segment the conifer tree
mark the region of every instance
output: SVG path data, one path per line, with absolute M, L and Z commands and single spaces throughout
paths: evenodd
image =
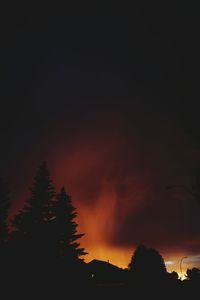
M 30 189 L 31 193 L 30 197 L 27 201 L 24 207 L 15 218 L 13 221 L 13 225 L 15 226 L 16 232 L 20 234 L 21 236 L 33 238 L 33 236 L 36 238 L 45 231 L 45 227 L 47 223 L 51 216 L 51 204 L 55 197 L 55 189 L 54 189 L 48 168 L 44 161 L 39 168 L 37 173 L 34 179 L 33 187 Z
M 66 192 L 64 186 L 60 192 L 57 196 L 57 200 L 53 204 L 52 210 L 54 215 L 51 219 L 51 226 L 49 231 L 54 238 L 54 245 L 57 249 L 57 254 L 60 258 L 64 259 L 65 262 L 69 263 L 73 263 L 77 261 L 81 260 L 80 257 L 87 254 L 77 241 L 77 240 L 81 238 L 84 234 L 77 234 L 77 224 L 74 220 L 77 215 L 76 209 L 73 207 L 71 197 Z

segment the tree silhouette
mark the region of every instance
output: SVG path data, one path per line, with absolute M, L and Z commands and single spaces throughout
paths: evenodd
M 65 264 L 73 264 L 82 261 L 80 257 L 87 254 L 77 241 L 84 234 L 77 234 L 77 226 L 78 226 L 74 220 L 77 215 L 76 210 L 72 204 L 71 197 L 67 195 L 63 187 L 58 195 L 56 195 L 46 163 L 44 162 L 40 167 L 34 179 L 33 187 L 31 190 L 31 195 L 24 207 L 15 218 L 13 222 L 15 229 L 12 237 L 15 245 L 20 245 L 18 252 L 19 257 L 24 261 L 32 262 L 36 265 L 44 265 L 46 269 L 52 268 L 56 268 L 60 263 Z
M 16 217 L 13 221 L 13 225 L 15 226 L 16 230 L 25 235 L 31 234 L 37 230 L 42 226 L 49 220 L 50 216 L 50 207 L 53 200 L 55 196 L 55 190 L 52 184 L 52 180 L 50 179 L 50 175 L 47 166 L 45 162 L 43 162 L 38 171 L 34 179 L 33 189 L 31 187 L 31 196 L 28 200 L 24 207 Z
M 175 271 L 171 271 L 173 272 L 169 273 L 170 278 L 176 280 L 180 279 L 179 278 L 179 276 L 177 272 Z
M 138 280 L 145 280 L 150 281 L 156 279 L 161 279 L 165 274 L 166 276 L 166 267 L 163 259 L 159 252 L 152 248 L 147 248 L 147 247 L 143 245 L 139 245 L 136 249 L 132 257 L 131 261 L 129 265 L 129 269 L 132 276 Z
M 82 255 L 88 254 L 83 250 L 85 249 L 78 247 L 81 245 L 76 241 L 81 238 L 85 234 L 77 234 L 77 223 L 73 220 L 77 217 L 76 209 L 73 207 L 71 197 L 66 192 L 63 186 L 56 198 L 56 201 L 53 202 L 51 219 L 49 223 L 50 228 L 49 229 L 49 233 L 51 234 L 52 240 L 58 256 L 68 263 L 72 263 L 78 261 Z
M 8 213 L 10 206 L 9 190 L 7 185 L 5 181 L 2 179 L 0 179 L 0 244 L 4 243 L 8 238 L 8 219 Z
M 200 284 L 200 269 L 196 268 L 191 268 L 193 269 L 188 269 L 187 272 L 187 279 L 193 281 L 198 281 Z
M 13 234 L 13 239 L 16 239 L 16 243 L 20 243 L 21 247 L 27 256 L 29 254 L 33 257 L 42 257 L 47 259 L 50 249 L 48 249 L 47 240 L 48 222 L 51 217 L 51 210 L 52 204 L 55 198 L 55 190 L 53 186 L 49 171 L 45 162 L 43 162 L 39 168 L 36 175 L 34 179 L 33 187 L 31 189 L 31 195 L 24 207 L 14 219 L 12 223 L 14 224 L 15 230 Z

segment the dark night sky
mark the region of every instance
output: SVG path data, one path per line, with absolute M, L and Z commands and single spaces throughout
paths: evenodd
M 99 236 L 107 228 L 106 243 L 118 247 L 134 247 L 137 243 L 144 242 L 157 247 L 166 253 L 186 253 L 197 255 L 200 251 L 200 225 L 198 221 L 200 206 L 184 195 L 165 191 L 165 186 L 169 184 L 184 184 L 188 182 L 193 167 L 199 164 L 199 132 L 200 128 L 199 109 L 199 93 L 200 41 L 199 33 L 198 10 L 193 6 L 156 4 L 141 2 L 130 8 L 100 8 L 91 12 L 85 7 L 72 11 L 59 5 L 36 5 L 2 4 L 1 49 L 0 130 L 1 136 L 0 159 L 0 169 L 3 176 L 7 177 L 11 185 L 14 207 L 23 202 L 36 168 L 42 160 L 47 159 L 57 187 L 64 183 L 69 189 L 79 210 L 81 228 L 88 232 L 87 246 L 97 243 L 95 237 L 103 243 Z M 97 228 L 93 237 L 86 223 L 92 221 L 88 214 L 96 218 L 104 216 L 102 228 Z

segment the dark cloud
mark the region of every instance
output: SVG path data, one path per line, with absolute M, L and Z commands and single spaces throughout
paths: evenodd
M 80 223 L 84 231 L 88 232 L 88 243 L 90 239 L 90 229 L 87 224 L 88 213 L 84 215 L 85 208 L 89 209 L 93 222 L 100 215 L 102 219 L 102 223 L 96 225 L 98 233 L 108 244 L 126 248 L 134 247 L 139 243 L 145 243 L 158 248 L 164 252 L 177 253 L 184 251 L 194 254 L 198 253 L 200 242 L 198 237 L 200 229 L 198 220 L 199 208 L 199 203 L 184 193 L 166 190 L 166 186 L 172 183 L 189 185 L 192 170 L 199 158 L 199 150 L 190 143 L 190 139 L 186 139 L 181 129 L 160 119 L 160 114 L 150 114 L 137 108 L 132 112 L 116 114 L 110 113 L 109 118 L 103 118 L 103 126 L 100 116 L 97 123 L 93 123 L 92 126 L 82 124 L 82 130 L 69 140 L 62 139 L 55 152 L 50 155 L 50 159 L 55 180 L 59 184 L 64 181 L 73 195 L 80 213 Z M 106 232 L 107 221 L 111 225 Z M 97 125 L 100 121 L 100 132 Z
M 200 227 L 198 219 L 199 211 L 199 204 L 195 201 L 191 199 L 184 199 L 184 196 L 177 198 L 170 195 L 168 198 L 161 195 L 157 195 L 157 199 L 151 199 L 149 193 L 138 212 L 131 211 L 127 217 L 118 229 L 115 235 L 114 240 L 116 244 L 122 244 L 126 247 L 134 246 L 140 243 L 151 245 L 159 249 L 164 253 L 179 253 L 183 250 L 189 254 L 197 254 L 200 250 L 200 244 L 199 235 Z

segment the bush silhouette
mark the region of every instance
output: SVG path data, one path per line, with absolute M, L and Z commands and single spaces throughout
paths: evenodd
M 159 280 L 165 276 L 166 274 L 166 269 L 165 265 L 164 260 L 158 251 L 152 248 L 147 248 L 147 247 L 143 245 L 139 245 L 136 249 L 132 257 L 131 261 L 129 265 L 130 274 L 131 278 L 137 279 L 139 281 L 150 281 Z

